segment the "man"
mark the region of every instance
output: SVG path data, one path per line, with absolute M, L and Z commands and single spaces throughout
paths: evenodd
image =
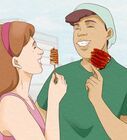
M 114 139 L 116 134 L 115 129 L 118 129 L 114 126 L 110 131 L 109 129 L 113 124 L 112 122 L 107 124 L 105 122 L 109 119 L 111 119 L 115 115 L 115 119 L 120 118 L 120 123 L 124 123 L 121 120 L 126 121 L 127 109 L 127 82 L 127 70 L 122 66 L 115 61 L 112 57 L 105 67 L 105 68 L 97 71 L 91 64 L 91 52 L 96 48 L 104 51 L 108 54 L 108 48 L 114 44 L 116 39 L 116 35 L 114 23 L 111 14 L 107 8 L 94 4 L 83 3 L 79 5 L 75 10 L 66 17 L 66 21 L 72 25 L 74 29 L 74 37 L 73 39 L 75 48 L 82 59 L 57 68 L 57 72 L 61 74 L 65 77 L 68 86 L 67 93 L 62 100 L 60 104 L 60 122 L 61 140 L 95 140 L 103 140 Z M 94 79 L 100 81 L 102 86 L 102 76 L 103 78 L 103 100 L 106 105 L 106 109 L 104 104 L 104 110 L 99 105 L 95 105 L 92 100 L 88 95 L 89 92 L 88 79 L 93 78 L 93 75 L 96 75 L 98 79 Z M 37 99 L 37 102 L 43 115 L 47 109 L 47 96 L 49 83 L 51 76 L 50 76 L 44 85 Z M 95 93 L 92 98 L 98 96 L 98 92 L 94 91 Z M 110 113 L 105 111 L 109 107 Z M 96 103 L 99 102 L 96 97 Z M 109 115 L 104 117 L 103 114 Z M 111 117 L 111 118 L 106 118 L 106 117 Z

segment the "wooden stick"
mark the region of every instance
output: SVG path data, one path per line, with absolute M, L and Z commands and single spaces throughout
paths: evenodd
M 54 83 L 57 84 L 58 80 L 57 76 L 56 75 L 56 65 L 54 63 L 54 71 L 53 72 L 55 76 Z

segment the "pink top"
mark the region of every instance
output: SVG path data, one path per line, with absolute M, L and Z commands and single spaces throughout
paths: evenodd
M 42 118 L 40 113 L 34 103 L 32 99 L 30 98 L 31 101 L 33 105 L 34 109 L 31 108 L 29 104 L 24 100 L 26 99 L 24 99 L 20 96 L 14 93 L 10 93 L 12 92 L 8 93 L 7 93 L 0 97 L 0 102 L 1 100 L 1 99 L 5 97 L 6 96 L 14 96 L 21 99 L 26 105 L 28 110 L 32 115 L 35 120 L 38 124 L 44 135 L 45 127 L 44 122 L 43 118 Z M 0 133 L 0 140 L 14 140 L 16 139 L 12 136 L 5 136 Z

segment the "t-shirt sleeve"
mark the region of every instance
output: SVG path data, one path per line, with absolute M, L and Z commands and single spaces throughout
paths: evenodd
M 43 86 L 37 98 L 37 102 L 40 107 L 41 108 L 47 111 L 47 107 L 48 95 L 48 91 L 50 82 L 52 75 L 53 74 L 51 74 L 46 81 Z
M 123 102 L 119 115 L 119 116 L 123 115 L 127 115 L 127 93 L 126 95 Z

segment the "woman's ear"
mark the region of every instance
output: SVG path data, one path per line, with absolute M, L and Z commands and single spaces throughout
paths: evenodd
M 13 57 L 12 59 L 12 63 L 14 67 L 21 69 L 22 67 L 18 62 L 18 57 Z
M 112 28 L 108 28 L 107 31 L 107 40 L 108 40 L 113 36 L 113 32 Z

